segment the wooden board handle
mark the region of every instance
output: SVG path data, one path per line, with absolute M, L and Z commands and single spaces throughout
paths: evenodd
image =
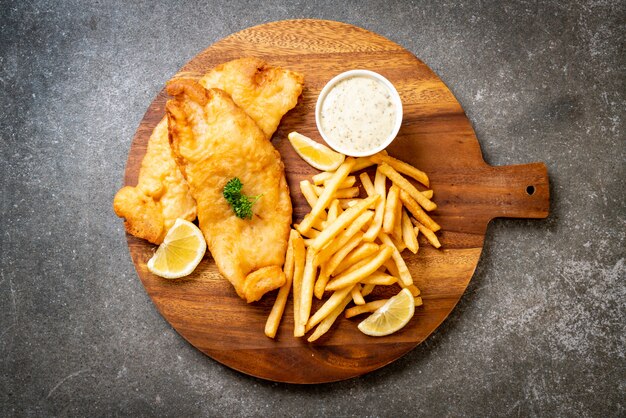
M 529 164 L 495 167 L 489 166 L 485 177 L 490 182 L 486 192 L 491 195 L 489 199 L 493 205 L 492 219 L 497 217 L 514 218 L 545 218 L 549 215 L 550 199 L 549 180 L 546 166 L 542 163 L 533 163 Z

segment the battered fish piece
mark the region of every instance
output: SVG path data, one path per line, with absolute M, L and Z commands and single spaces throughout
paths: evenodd
M 165 117 L 155 129 L 149 141 L 147 153 L 143 160 L 137 187 L 124 187 L 117 194 L 114 200 L 114 209 L 116 214 L 125 219 L 126 232 L 159 245 L 177 217 L 192 221 L 196 215 L 196 208 L 188 186 L 172 158 L 167 136 L 167 123 Z M 208 87 L 220 88 L 231 94 L 234 102 L 245 110 L 263 130 L 266 138 L 270 139 L 284 115 L 296 105 L 303 88 L 303 76 L 298 73 L 277 67 L 273 67 L 258 58 L 242 58 L 220 65 L 206 75 L 201 81 Z
M 220 271 L 233 285 L 239 296 L 250 302 L 258 300 L 266 293 L 281 286 L 286 279 L 282 270 L 290 228 L 292 209 L 289 192 L 280 155 L 254 120 L 235 103 L 227 93 L 218 89 L 205 90 L 200 84 L 191 80 L 174 80 L 167 85 L 167 92 L 175 98 L 166 103 L 171 148 L 175 159 L 190 187 L 191 193 L 196 200 L 199 224 L 212 255 Z M 252 219 L 239 219 L 223 195 L 223 190 L 228 181 L 237 176 L 243 184 L 242 193 L 251 196 L 262 195 L 252 208 L 253 214 Z
M 229 94 L 234 102 L 246 112 L 259 126 L 263 131 L 268 139 L 274 134 L 284 114 L 297 105 L 298 98 L 302 92 L 304 79 L 302 74 L 278 67 L 273 67 L 261 59 L 249 57 L 229 61 L 218 66 L 206 74 L 199 82 L 206 88 L 218 88 Z
M 196 205 L 188 186 L 172 156 L 168 138 L 167 118 L 165 116 L 156 126 L 149 140 L 146 154 L 141 165 L 137 187 L 126 186 L 119 190 L 114 199 L 113 205 L 115 213 L 120 217 L 125 218 L 125 227 L 127 232 L 133 235 L 147 240 L 155 244 L 160 244 L 177 218 L 193 221 L 196 217 Z

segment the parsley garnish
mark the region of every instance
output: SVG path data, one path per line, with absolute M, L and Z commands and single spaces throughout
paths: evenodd
M 223 190 L 223 195 L 233 209 L 237 217 L 244 219 L 251 219 L 253 214 L 252 207 L 262 195 L 254 196 L 247 196 L 241 193 L 243 185 L 239 178 L 235 177 L 228 181 Z

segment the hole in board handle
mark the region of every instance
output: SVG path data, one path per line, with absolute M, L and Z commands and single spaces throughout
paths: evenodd
M 535 187 L 533 185 L 529 185 L 528 187 L 527 185 L 526 191 L 529 196 L 532 196 L 535 192 Z

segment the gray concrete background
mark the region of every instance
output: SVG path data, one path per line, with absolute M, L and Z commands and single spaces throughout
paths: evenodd
M 0 176 L 1 182 L 0 253 L 0 416 L 201 415 L 282 416 L 305 415 L 348 416 L 624 416 L 626 383 L 625 352 L 625 164 L 625 5 L 623 1 L 461 2 L 336 1 L 280 2 L 263 6 L 240 0 L 220 4 L 202 1 L 55 1 L 0 1 Z M 326 18 L 359 25 L 396 41 L 425 61 L 448 84 L 472 120 L 488 163 L 499 165 L 543 161 L 548 165 L 552 183 L 552 215 L 544 221 L 498 220 L 489 227 L 484 253 L 468 290 L 447 321 L 428 340 L 396 363 L 363 377 L 335 384 L 303 387 L 269 383 L 228 370 L 189 346 L 159 315 L 136 276 L 126 246 L 122 224 L 111 211 L 112 197 L 121 184 L 131 137 L 149 103 L 171 75 L 197 52 L 230 33 L 267 21 L 302 17 Z

